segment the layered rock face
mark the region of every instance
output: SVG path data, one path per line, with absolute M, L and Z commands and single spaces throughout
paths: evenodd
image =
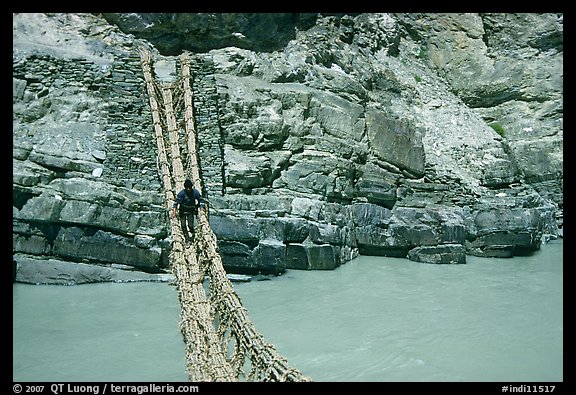
M 510 257 L 535 251 L 543 240 L 561 235 L 563 198 L 563 47 L 562 14 L 361 14 L 357 15 L 215 14 L 103 14 L 14 14 L 13 19 L 13 164 L 13 251 L 17 256 L 114 266 L 154 272 L 166 268 L 170 249 L 167 214 L 157 170 L 152 121 L 139 61 L 138 47 L 154 45 L 158 78 L 176 79 L 179 52 L 192 49 L 194 102 L 204 189 L 224 265 L 231 273 L 281 273 L 287 269 L 333 269 L 360 254 L 402 257 L 428 263 L 465 263 L 467 255 Z

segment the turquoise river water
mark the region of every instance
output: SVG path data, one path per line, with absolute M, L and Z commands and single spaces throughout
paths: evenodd
M 331 271 L 290 271 L 271 280 L 235 283 L 235 288 L 257 329 L 290 363 L 316 382 L 500 382 L 563 382 L 563 243 L 561 238 L 542 245 L 540 250 L 529 256 L 504 259 L 468 257 L 465 265 L 437 265 L 412 262 L 406 259 L 362 256 Z M 13 284 L 13 381 L 182 382 L 187 380 L 183 340 L 179 330 L 179 305 L 175 287 L 166 283 L 107 283 L 67 286 Z

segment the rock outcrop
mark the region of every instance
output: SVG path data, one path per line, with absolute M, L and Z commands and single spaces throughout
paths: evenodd
M 211 14 L 156 15 L 144 14 L 13 14 L 13 250 L 16 261 L 64 261 L 104 266 L 121 265 L 156 274 L 166 269 L 170 247 L 166 208 L 158 175 L 152 121 L 137 49 L 155 45 L 156 75 L 169 80 L 177 75 L 177 53 L 192 49 L 194 102 L 205 196 L 210 206 L 210 218 L 226 268 L 229 272 L 279 274 L 288 269 L 334 269 L 359 254 L 403 257 L 426 263 L 465 263 L 467 255 L 510 257 L 538 250 L 541 242 L 561 235 L 563 199 L 563 27 L 562 14 L 359 14 L 355 15 L 223 14 L 216 17 Z

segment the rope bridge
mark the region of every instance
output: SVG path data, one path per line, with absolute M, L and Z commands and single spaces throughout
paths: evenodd
M 180 328 L 186 348 L 187 372 L 190 381 L 311 381 L 297 369 L 290 367 L 286 359 L 256 330 L 225 272 L 218 250 L 216 238 L 211 229 L 206 212 L 200 209 L 196 223 L 194 243 L 186 245 L 178 218 L 170 216 L 172 243 L 170 266 L 175 276 L 181 308 L 180 317 Z M 162 179 L 166 208 L 170 211 L 175 195 L 177 186 L 182 186 L 186 177 L 194 180 L 195 187 L 202 193 L 200 171 L 196 148 L 196 138 L 190 82 L 190 60 L 187 52 L 180 56 L 180 77 L 174 82 L 156 82 L 151 71 L 152 56 L 147 49 L 140 49 L 140 57 L 152 115 L 158 155 L 158 169 Z M 185 142 L 187 153 L 186 167 L 184 166 L 181 153 L 183 149 L 179 140 L 180 129 L 176 116 L 183 117 Z

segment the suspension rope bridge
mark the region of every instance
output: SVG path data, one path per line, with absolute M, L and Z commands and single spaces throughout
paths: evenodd
M 170 266 L 175 276 L 180 306 L 180 328 L 185 344 L 188 377 L 190 381 L 311 381 L 308 377 L 289 365 L 287 360 L 257 331 L 226 273 L 218 250 L 216 237 L 211 229 L 206 211 L 199 210 L 196 223 L 193 243 L 186 245 L 179 220 L 170 215 L 172 242 Z M 180 76 L 174 82 L 161 82 L 156 80 L 152 71 L 152 55 L 148 49 L 140 49 L 140 56 L 152 117 L 158 156 L 158 170 L 163 183 L 164 201 L 169 213 L 175 198 L 177 187 L 183 185 L 185 178 L 192 179 L 196 188 L 203 194 L 199 163 L 196 147 L 196 133 L 194 124 L 193 97 L 190 81 L 190 56 L 184 52 L 180 57 Z M 184 164 L 177 117 L 183 117 L 186 154 L 186 167 Z

